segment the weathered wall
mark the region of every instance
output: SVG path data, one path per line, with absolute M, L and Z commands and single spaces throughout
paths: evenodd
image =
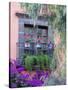
M 21 8 L 20 9 L 20 4 L 15 2 L 11 2 L 10 5 L 10 59 L 16 59 L 16 55 L 17 51 L 16 50 L 16 44 L 18 40 L 18 27 L 19 29 L 18 25 L 19 27 L 18 22 L 18 17 L 14 14 L 17 12 L 23 12 Z

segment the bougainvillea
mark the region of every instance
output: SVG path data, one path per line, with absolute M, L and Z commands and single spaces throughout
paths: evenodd
M 11 61 L 10 67 L 10 71 L 11 71 L 10 75 L 12 75 L 10 82 L 11 84 L 12 89 L 13 88 L 17 87 L 21 87 L 24 86 L 22 87 L 27 86 L 28 87 L 29 86 L 33 86 L 31 87 L 38 86 L 42 86 L 44 82 L 42 78 L 43 76 L 45 80 L 49 75 L 49 71 L 42 71 L 44 70 L 38 71 L 31 71 L 33 72 L 29 71 L 26 71 L 24 67 L 19 65 L 20 66 L 16 66 L 16 63 L 12 63 Z

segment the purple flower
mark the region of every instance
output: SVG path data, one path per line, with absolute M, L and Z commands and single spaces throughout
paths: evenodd
M 32 79 L 38 79 L 38 75 L 37 74 L 33 76 Z
M 16 59 L 11 59 L 11 63 L 13 63 L 17 66 L 20 66 L 21 64 L 20 60 L 18 59 L 14 60 Z
M 41 86 L 42 85 L 42 81 L 40 80 L 28 80 L 26 83 L 31 86 Z
M 25 70 L 24 67 L 21 66 L 17 68 L 18 73 L 19 72 L 23 72 L 21 71 Z
M 25 79 L 29 78 L 29 74 L 26 74 L 22 75 L 21 73 L 20 78 L 21 79 Z
M 10 85 L 11 88 L 16 88 L 17 87 L 16 83 L 11 83 L 11 87 Z
M 43 71 L 37 71 L 38 79 L 43 75 L 45 75 L 45 72 Z
M 9 68 L 10 74 L 16 74 L 17 72 L 17 70 L 15 64 L 11 63 L 10 64 Z

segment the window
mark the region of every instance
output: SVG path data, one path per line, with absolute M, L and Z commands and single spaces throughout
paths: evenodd
M 46 26 L 36 25 L 34 28 L 34 25 L 29 23 L 30 24 L 26 24 L 24 21 L 24 19 L 20 18 L 19 21 L 19 26 L 18 39 L 18 44 L 19 58 L 22 58 L 23 54 L 26 53 L 35 54 L 36 50 L 36 48 L 39 48 L 43 50 L 46 49 L 46 45 L 48 40 L 48 27 Z M 27 18 L 26 21 L 28 21 Z
M 42 31 L 42 35 L 43 37 L 48 35 L 48 30 L 47 29 L 43 29 Z

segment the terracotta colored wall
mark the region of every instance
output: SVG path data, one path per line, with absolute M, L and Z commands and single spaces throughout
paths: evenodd
M 10 59 L 16 59 L 16 52 L 17 54 L 16 48 L 16 44 L 18 41 L 18 27 L 19 29 L 18 25 L 19 27 L 18 22 L 18 17 L 14 14 L 17 12 L 23 12 L 21 8 L 20 9 L 20 4 L 16 2 L 11 2 L 10 7 Z

